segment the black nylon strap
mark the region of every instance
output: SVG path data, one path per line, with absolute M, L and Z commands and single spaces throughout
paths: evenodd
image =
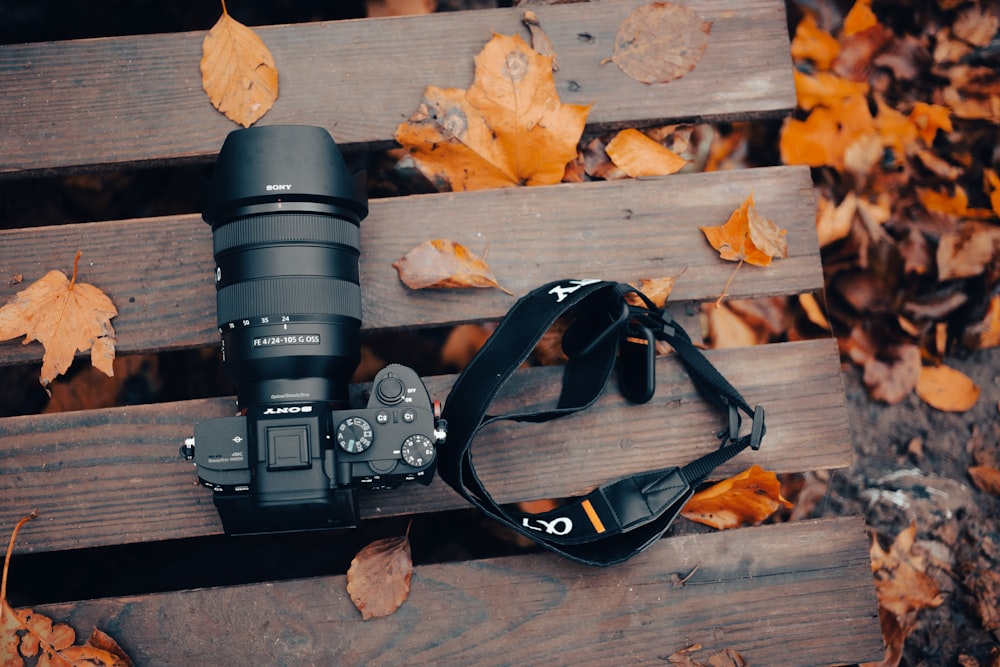
M 519 300 L 456 381 L 446 401 L 443 417 L 448 422 L 448 441 L 439 448 L 438 468 L 442 478 L 484 513 L 551 550 L 581 563 L 606 566 L 630 558 L 660 537 L 709 472 L 750 445 L 756 450 L 764 433 L 764 410 L 752 408 L 691 342 L 689 337 L 668 315 L 628 285 L 596 280 L 563 280 L 544 285 Z M 685 466 L 649 471 L 606 483 L 548 513 L 530 514 L 503 507 L 492 498 L 477 475 L 472 462 L 471 443 L 478 430 L 497 420 L 542 422 L 576 412 L 592 405 L 603 392 L 614 366 L 619 346 L 646 340 L 645 360 L 640 359 L 643 350 L 632 350 L 629 355 L 652 374 L 653 337 L 672 344 L 700 393 L 713 403 L 728 411 L 729 427 L 722 433 L 723 447 Z M 572 307 L 576 319 L 562 340 L 569 360 L 564 371 L 562 391 L 555 407 L 548 410 L 487 416 L 486 411 L 507 379 L 521 365 L 553 322 Z M 625 395 L 633 400 L 649 400 L 653 377 L 644 384 L 631 382 Z M 740 411 L 754 420 L 750 435 L 739 436 Z M 631 291 L 639 295 L 646 307 L 629 306 L 623 297 Z M 633 365 L 622 351 L 623 374 Z

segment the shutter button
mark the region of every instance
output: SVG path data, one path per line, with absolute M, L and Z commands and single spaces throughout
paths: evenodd
M 376 389 L 376 395 L 381 402 L 388 405 L 392 405 L 401 401 L 403 397 L 405 389 L 404 385 L 400 379 L 391 376 L 385 378 L 380 381 Z

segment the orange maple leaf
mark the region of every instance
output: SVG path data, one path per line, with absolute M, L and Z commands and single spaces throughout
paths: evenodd
M 273 105 L 278 95 L 278 74 L 272 54 L 256 33 L 230 16 L 223 0 L 222 5 L 223 14 L 204 39 L 201 66 L 203 88 L 214 106 L 228 118 L 247 128 L 265 114 Z
M 722 259 L 738 263 L 715 304 L 721 305 L 736 272 L 744 262 L 759 266 L 769 266 L 773 257 L 787 257 L 787 242 L 785 238 L 787 230 L 782 229 L 775 223 L 757 212 L 751 192 L 738 209 L 734 210 L 725 224 L 712 227 L 700 227 L 711 246 L 718 251 Z
M 774 472 L 768 471 L 754 464 L 750 469 L 710 487 L 693 495 L 681 511 L 681 515 L 688 519 L 719 529 L 728 529 L 757 524 L 764 520 L 780 507 L 791 508 L 792 504 L 781 495 L 779 482 Z
M 441 189 L 465 190 L 523 185 L 544 185 L 557 183 L 562 179 L 566 165 L 576 157 L 576 146 L 584 128 L 590 106 L 562 104 L 559 99 L 552 73 L 552 58 L 538 54 L 518 36 L 494 35 L 475 59 L 476 66 L 474 82 L 468 90 L 428 87 L 416 112 L 396 130 L 396 140 L 408 150 L 420 170 Z
M 92 364 L 109 376 L 113 376 L 112 364 L 115 354 L 115 335 L 109 320 L 117 315 L 117 310 L 109 298 L 100 290 L 92 285 L 76 282 L 78 261 L 82 253 L 78 252 L 75 259 L 72 279 L 67 278 L 63 272 L 53 270 L 17 294 L 14 300 L 0 309 L 0 341 L 24 335 L 24 345 L 36 339 L 45 347 L 40 379 L 43 388 L 68 369 L 76 352 L 90 350 Z

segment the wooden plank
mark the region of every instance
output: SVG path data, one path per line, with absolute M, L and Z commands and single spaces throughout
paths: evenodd
M 112 634 L 139 665 L 236 664 L 343 664 L 347 665 L 442 664 L 560 664 L 564 665 L 663 664 L 665 656 L 696 643 L 704 648 L 692 656 L 699 659 L 726 648 L 740 652 L 751 665 L 794 665 L 849 664 L 882 659 L 882 646 L 864 524 L 860 518 L 849 517 L 666 539 L 624 564 L 601 570 L 578 565 L 548 554 L 415 567 L 409 598 L 393 616 L 364 623 L 347 595 L 343 576 L 47 605 L 40 612 L 71 623 L 84 635 L 95 625 Z M 671 578 L 698 568 L 683 587 L 673 587 Z
M 35 552 L 216 534 L 222 531 L 209 491 L 196 485 L 193 465 L 178 458 L 178 448 L 198 420 L 234 413 L 232 399 L 213 399 L 0 419 L 0 496 L 12 500 L 0 506 L 0 535 L 34 507 L 42 514 L 21 537 L 18 550 Z M 675 359 L 659 359 L 657 395 L 648 405 L 627 406 L 612 386 L 594 407 L 552 425 L 504 424 L 484 430 L 473 445 L 477 471 L 500 502 L 572 495 L 621 475 L 688 462 L 714 449 L 723 417 L 700 398 Z M 733 475 L 755 463 L 775 471 L 803 471 L 847 466 L 853 460 L 836 343 L 832 339 L 708 352 L 709 357 L 751 403 L 766 407 L 768 432 L 761 450 L 745 452 L 716 471 L 718 477 Z M 469 507 L 445 484 L 438 479 L 428 488 L 413 485 L 390 492 L 371 492 L 360 499 L 362 516 L 372 518 Z M 495 411 L 555 402 L 561 369 L 551 367 L 518 371 Z M 427 378 L 433 397 L 445 400 L 454 377 Z
M 233 124 L 212 108 L 201 86 L 199 64 L 204 31 L 0 46 L 0 87 L 5 93 L 0 108 L 0 174 L 23 175 L 70 167 L 103 167 L 178 159 L 204 159 L 216 153 Z M 525 35 L 519 8 L 410 17 L 262 27 L 256 29 L 275 57 L 280 76 L 280 97 L 262 122 L 323 125 L 346 147 L 390 146 L 396 127 L 416 109 L 425 86 L 468 87 L 473 75 L 472 59 L 494 32 Z M 784 9 L 781 0 L 698 0 L 687 3 L 713 24 L 708 46 L 695 70 L 669 85 L 647 85 L 630 80 L 613 65 L 600 63 L 612 53 L 616 29 L 629 12 L 647 0 L 612 2 L 534 8 L 558 55 L 557 87 L 563 102 L 594 104 L 589 120 L 594 129 L 679 120 L 730 120 L 783 115 L 796 106 Z
M 550 280 L 581 276 L 628 281 L 682 274 L 670 299 L 674 302 L 715 300 L 736 265 L 720 260 L 697 227 L 721 224 L 752 190 L 759 210 L 788 230 L 789 256 L 766 267 L 744 267 L 728 291 L 733 298 L 801 293 L 823 288 L 823 275 L 815 228 L 814 194 L 808 167 L 776 167 L 738 171 L 679 175 L 661 178 L 415 196 L 372 200 L 370 217 L 362 222 L 361 276 L 364 326 L 369 329 L 438 325 L 502 317 L 515 300 L 496 290 L 409 290 L 401 284 L 392 263 L 419 243 L 434 238 L 450 238 L 480 253 L 489 248 L 488 260 L 502 285 L 519 296 Z M 80 279 L 103 288 L 120 310 L 114 324 L 120 353 L 217 345 L 214 276 L 210 229 L 195 215 L 173 217 L 0 231 L 0 277 L 22 274 L 28 284 L 56 267 L 68 272 L 76 250 L 83 250 Z M 41 345 L 0 342 L 0 365 L 40 360 Z M 0 303 L 10 300 L 23 286 L 0 279 Z

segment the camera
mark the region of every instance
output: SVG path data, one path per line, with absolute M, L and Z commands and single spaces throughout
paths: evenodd
M 214 501 L 228 535 L 355 527 L 358 520 L 355 490 L 394 488 L 405 482 L 431 483 L 436 461 L 436 446 L 444 440 L 444 423 L 415 370 L 393 363 L 377 373 L 364 408 L 351 406 L 349 381 L 360 360 L 361 296 L 359 262 L 361 221 L 368 213 L 365 172 L 352 175 L 335 142 L 324 128 L 303 126 L 266 126 L 232 131 L 225 140 L 206 191 L 202 218 L 212 226 L 218 325 L 222 341 L 222 364 L 236 386 L 239 415 L 201 421 L 180 451 L 195 463 L 200 483 L 213 490 Z

